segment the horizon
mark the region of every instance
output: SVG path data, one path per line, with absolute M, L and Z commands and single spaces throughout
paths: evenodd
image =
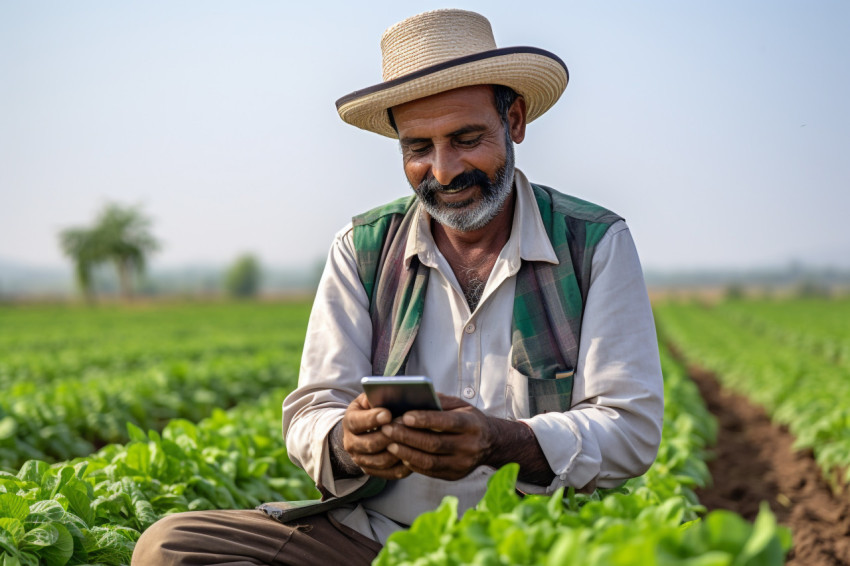
M 355 214 L 408 193 L 396 142 L 343 124 L 333 108 L 336 98 L 380 81 L 379 36 L 388 25 L 438 4 L 410 6 L 383 0 L 364 8 L 340 2 L 309 6 L 260 1 L 245 5 L 214 2 L 115 4 L 103 1 L 70 4 L 57 2 L 0 4 L 0 243 L 0 260 L 57 269 L 71 265 L 58 249 L 58 230 L 90 223 L 105 201 L 142 205 L 164 247 L 149 260 L 153 269 L 174 269 L 188 265 L 226 265 L 247 251 L 269 266 L 310 266 L 323 261 L 334 235 Z M 659 1 L 637 5 L 529 2 L 520 14 L 507 5 L 470 1 L 456 3 L 490 19 L 498 46 L 531 45 L 555 52 L 568 66 L 571 80 L 560 102 L 528 128 L 527 140 L 517 147 L 517 165 L 533 180 L 614 210 L 627 218 L 646 272 L 761 269 L 794 263 L 850 268 L 850 231 L 841 228 L 850 203 L 850 163 L 843 155 L 850 146 L 850 35 L 850 4 L 841 2 L 685 5 Z

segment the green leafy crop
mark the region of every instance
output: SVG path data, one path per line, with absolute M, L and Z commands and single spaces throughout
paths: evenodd
M 515 490 L 518 466 L 510 463 L 491 477 L 487 492 L 479 504 L 458 518 L 457 500 L 447 496 L 437 510 L 421 515 L 408 530 L 394 533 L 374 563 L 379 566 L 402 565 L 502 565 L 663 566 L 674 565 L 707 566 L 780 566 L 791 544 L 790 533 L 778 525 L 766 505 L 753 525 L 731 512 L 715 511 L 700 519 L 703 509 L 692 488 L 707 485 L 711 480 L 705 461 L 705 450 L 716 441 L 716 424 L 681 365 L 674 361 L 662 345 L 661 358 L 665 381 L 665 408 L 662 441 L 656 461 L 645 475 L 631 480 L 618 489 L 602 490 L 586 495 L 560 489 L 550 496 L 530 495 L 520 498 Z
M 850 323 L 850 298 L 829 300 L 818 299 L 729 301 L 711 306 L 693 303 L 668 303 L 655 306 L 657 322 L 661 331 L 690 361 L 715 372 L 724 385 L 744 395 L 764 407 L 774 421 L 787 427 L 796 437 L 795 448 L 811 448 L 825 476 L 838 488 L 850 481 Z

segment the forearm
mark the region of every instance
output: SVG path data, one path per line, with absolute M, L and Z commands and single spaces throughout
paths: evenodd
M 360 284 L 351 246 L 347 244 L 347 231 L 342 231 L 334 240 L 312 309 L 305 339 L 297 388 L 287 396 L 283 406 L 283 428 L 289 457 L 318 483 L 334 491 L 346 489 L 353 481 L 343 481 L 345 487 L 336 486 L 334 479 L 337 475 L 329 462 L 334 450 L 330 439 L 331 433 L 342 418 L 348 405 L 360 392 L 360 376 L 369 375 L 370 370 L 371 324 L 368 311 L 368 298 Z
M 518 479 L 525 482 L 540 485 L 549 485 L 555 476 L 532 429 L 522 422 L 505 420 L 494 417 L 488 417 L 492 441 L 485 463 L 497 469 L 510 462 L 517 462 L 520 466 Z

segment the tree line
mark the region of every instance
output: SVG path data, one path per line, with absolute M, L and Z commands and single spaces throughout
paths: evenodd
M 77 286 L 89 303 L 95 300 L 94 270 L 104 264 L 112 265 L 117 274 L 121 296 L 127 301 L 134 296 L 134 283 L 144 274 L 151 255 L 161 249 L 161 242 L 152 234 L 152 220 L 137 206 L 126 206 L 115 203 L 107 203 L 99 212 L 91 225 L 65 228 L 59 232 L 59 243 L 64 254 L 70 258 L 73 264 Z M 236 297 L 251 297 L 257 294 L 261 281 L 261 271 L 259 261 L 251 254 L 243 254 L 227 269 L 224 279 L 224 289 L 230 295 Z

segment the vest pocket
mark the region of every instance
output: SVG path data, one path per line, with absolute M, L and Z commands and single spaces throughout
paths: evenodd
M 573 371 L 560 372 L 555 375 L 559 377 L 552 379 L 543 379 L 528 377 L 512 367 L 508 371 L 508 376 L 506 390 L 506 418 L 528 418 L 535 415 L 550 412 L 564 412 L 570 410 L 574 375 Z
M 546 379 L 528 378 L 529 386 L 529 411 L 534 415 L 549 412 L 564 412 L 570 410 L 573 382 L 573 371 L 568 372 L 559 372 L 560 377 L 552 379 Z

